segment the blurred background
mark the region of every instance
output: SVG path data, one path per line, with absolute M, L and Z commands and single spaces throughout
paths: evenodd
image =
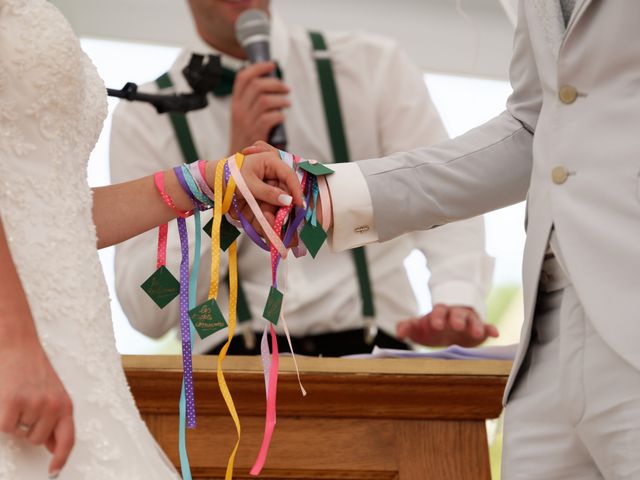
M 272 8 L 289 23 L 324 30 L 363 30 L 395 38 L 424 72 L 424 80 L 451 136 L 459 135 L 500 113 L 510 92 L 507 77 L 515 18 L 515 0 L 298 0 L 272 0 Z M 120 88 L 127 82 L 143 83 L 157 77 L 170 67 L 181 46 L 193 41 L 194 32 L 186 1 L 166 0 L 52 0 L 64 13 L 81 39 L 82 46 L 94 62 L 108 87 Z M 522 321 L 521 264 L 524 241 L 524 204 L 519 204 L 485 215 L 487 252 L 496 259 L 492 291 L 488 299 L 488 319 L 500 328 L 501 334 L 492 344 L 511 344 L 517 342 Z M 172 333 L 159 340 L 148 339 L 131 328 L 116 299 L 113 284 L 113 249 L 101 250 L 101 259 L 111 293 L 113 318 L 118 348 L 121 353 L 178 353 L 180 347 Z M 92 187 L 109 183 L 108 150 L 111 116 L 118 100 L 109 98 L 109 115 L 100 139 L 91 157 L 89 168 L 89 181 Z M 415 250 L 405 261 L 422 311 L 427 313 L 432 305 L 424 287 L 429 275 L 423 255 Z M 500 422 L 488 423 L 494 478 L 499 478 L 499 458 L 501 445 Z
M 514 7 L 511 0 L 353 0 L 272 0 L 273 9 L 289 23 L 325 30 L 363 30 L 395 38 L 423 70 L 426 84 L 451 136 L 459 135 L 500 113 L 510 92 L 507 75 L 512 46 Z M 82 0 L 53 0 L 69 20 L 82 42 L 82 46 L 97 67 L 107 86 L 120 89 L 127 81 L 141 83 L 154 79 L 169 68 L 182 45 L 192 42 L 194 32 L 186 1 L 164 0 Z M 517 342 L 522 319 L 520 270 L 524 238 L 524 204 L 519 204 L 485 215 L 487 250 L 496 260 L 492 291 L 488 300 L 489 320 L 500 328 L 502 335 L 491 343 L 508 344 Z M 179 348 L 173 333 L 160 340 L 150 340 L 130 327 L 116 299 L 113 287 L 113 248 L 101 251 L 101 258 L 111 293 L 113 317 L 118 347 L 121 353 L 170 353 Z M 111 115 L 91 157 L 89 168 L 89 184 L 96 186 L 109 183 L 108 150 Z M 415 288 L 421 310 L 426 313 L 432 306 L 424 287 L 429 275 L 422 253 L 415 251 L 404 261 Z M 113 111 L 118 100 L 109 98 L 109 113 Z

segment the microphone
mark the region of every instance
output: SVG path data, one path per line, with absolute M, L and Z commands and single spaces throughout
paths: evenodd
M 250 9 L 243 12 L 238 18 L 235 25 L 236 38 L 245 51 L 249 60 L 252 64 L 271 61 L 269 37 L 270 29 L 270 19 L 264 11 L 256 9 Z M 287 139 L 283 124 L 278 124 L 273 128 L 269 134 L 268 142 L 280 150 L 286 150 Z M 271 72 L 269 76 L 276 76 L 275 72 Z

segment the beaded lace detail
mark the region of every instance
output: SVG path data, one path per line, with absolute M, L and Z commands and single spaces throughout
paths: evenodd
M 68 23 L 55 7 L 45 0 L 0 0 L 0 189 L 0 212 L 11 252 L 27 296 L 41 341 L 73 400 L 76 431 L 76 445 L 60 479 L 173 479 L 178 477 L 149 434 L 136 409 L 123 372 L 112 329 L 108 295 L 96 248 L 96 233 L 91 214 L 92 198 L 87 182 L 86 163 L 98 137 L 106 114 L 105 87 Z M 34 447 L 21 440 L 0 434 L 0 479 L 45 478 L 50 456 L 43 447 Z

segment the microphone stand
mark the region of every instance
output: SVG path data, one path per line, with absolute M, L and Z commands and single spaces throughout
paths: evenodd
M 138 87 L 135 83 L 127 82 L 121 90 L 107 88 L 107 95 L 131 101 L 139 101 L 149 103 L 154 106 L 159 114 L 172 112 L 183 113 L 204 108 L 208 105 L 207 94 L 212 91 L 220 80 L 222 71 L 222 67 L 218 56 L 209 55 L 206 64 L 202 55 L 193 54 L 189 63 L 183 70 L 183 74 L 193 91 L 192 93 L 180 94 L 151 94 L 138 92 Z
M 128 81 L 121 90 L 107 88 L 108 95 L 114 97 L 124 99 L 130 101 L 139 101 L 149 103 L 155 107 L 158 114 L 173 112 L 186 113 L 190 111 L 205 108 L 208 104 L 206 95 L 193 93 L 189 94 L 174 94 L 166 95 L 141 93 L 137 91 L 138 86 L 134 83 Z

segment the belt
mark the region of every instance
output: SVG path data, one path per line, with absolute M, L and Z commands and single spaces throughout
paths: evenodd
M 345 331 L 299 337 L 291 337 L 294 353 L 301 355 L 310 356 L 337 357 L 354 354 L 370 353 L 374 346 L 366 343 L 362 329 L 354 329 Z M 256 340 L 253 348 L 247 348 L 241 336 L 236 337 L 229 347 L 228 354 L 233 355 L 260 355 L 261 334 L 254 333 Z M 409 345 L 390 336 L 379 330 L 374 343 L 377 347 L 410 350 Z M 285 335 L 277 335 L 278 347 L 280 351 L 288 351 L 289 347 Z M 223 344 L 210 349 L 206 354 L 218 354 Z

